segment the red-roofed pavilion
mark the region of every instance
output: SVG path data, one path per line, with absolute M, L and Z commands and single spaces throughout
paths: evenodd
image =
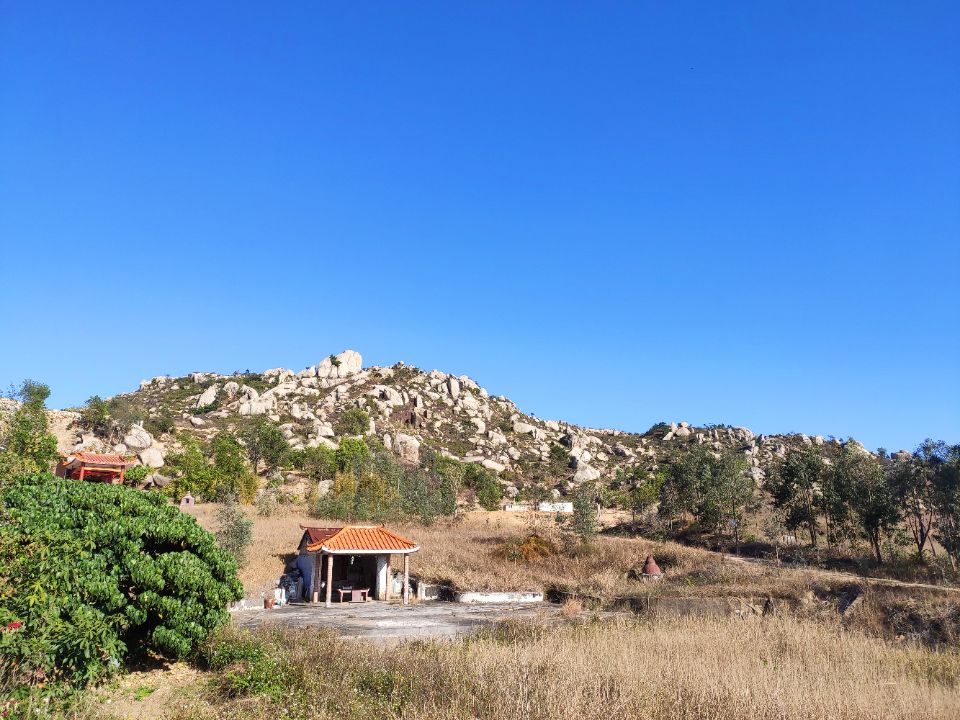
M 81 480 L 95 480 L 113 484 L 123 484 L 125 469 L 133 464 L 133 460 L 128 460 L 119 454 L 80 451 L 62 456 L 54 472 L 60 477 Z
M 306 592 L 313 602 L 318 602 L 320 590 L 324 590 L 326 606 L 330 608 L 335 592 L 342 603 L 347 598 L 354 602 L 364 600 L 371 592 L 376 599 L 390 601 L 392 581 L 391 555 L 403 555 L 402 602 L 409 604 L 409 556 L 420 549 L 419 545 L 388 530 L 383 525 L 351 525 L 342 527 L 325 528 L 301 526 L 304 531 L 300 544 L 297 564 L 303 575 Z

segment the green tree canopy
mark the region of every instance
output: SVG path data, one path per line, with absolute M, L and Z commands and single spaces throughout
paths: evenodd
M 236 564 L 193 519 L 167 503 L 163 496 L 108 484 L 78 482 L 44 474 L 11 480 L 0 494 L 0 564 L 14 591 L 0 595 L 0 624 L 22 622 L 21 631 L 0 633 L 0 670 L 27 675 L 40 671 L 52 679 L 62 678 L 81 684 L 99 679 L 119 668 L 129 651 L 147 651 L 174 658 L 187 656 L 217 627 L 228 621 L 227 604 L 242 597 L 242 587 L 236 576 Z
M 0 480 L 23 474 L 30 474 L 49 471 L 57 460 L 57 440 L 49 431 L 45 402 L 50 393 L 49 387 L 33 380 L 24 380 L 20 386 L 11 390 L 10 396 L 22 403 L 5 427 L 0 427 Z
M 246 447 L 248 457 L 252 465 L 255 474 L 259 473 L 259 466 L 262 459 L 268 469 L 274 469 L 279 467 L 289 446 L 279 427 L 264 417 L 257 417 L 247 425 L 241 434 L 241 438 Z
M 341 416 L 337 425 L 337 434 L 343 436 L 348 436 L 363 435 L 369 430 L 369 413 L 358 407 L 354 407 L 346 410 Z
M 827 468 L 819 452 L 811 446 L 806 446 L 798 450 L 789 451 L 783 459 L 773 464 L 768 472 L 764 485 L 771 497 L 773 505 L 780 513 L 785 527 L 793 531 L 802 528 L 806 530 L 810 539 L 811 545 L 816 546 L 818 537 L 818 516 L 822 498 L 821 488 Z

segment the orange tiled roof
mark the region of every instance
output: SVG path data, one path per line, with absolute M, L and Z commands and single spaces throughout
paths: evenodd
M 306 550 L 313 552 L 321 549 L 327 552 L 346 553 L 350 551 L 367 552 L 381 551 L 385 553 L 407 553 L 419 550 L 419 546 L 414 542 L 398 535 L 381 526 L 347 526 L 339 528 L 303 528 L 307 537 Z
M 79 461 L 85 464 L 91 464 L 115 466 L 121 466 L 130 464 L 123 456 L 113 453 L 97 453 L 82 451 L 69 454 L 66 459 L 74 458 Z

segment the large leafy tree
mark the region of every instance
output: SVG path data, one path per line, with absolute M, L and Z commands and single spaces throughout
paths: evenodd
M 44 474 L 14 479 L 0 493 L 0 564 L 14 591 L 0 596 L 0 624 L 21 623 L 20 631 L 0 634 L 0 671 L 62 679 L 81 684 L 99 679 L 120 667 L 127 654 L 137 649 L 171 657 L 186 657 L 217 627 L 228 621 L 227 604 L 243 596 L 234 561 L 194 519 L 168 504 L 163 496 L 114 485 L 78 482 Z
M 718 455 L 704 446 L 696 446 L 671 468 L 660 491 L 661 509 L 667 516 L 690 513 L 701 527 L 716 531 L 721 529 L 725 523 L 730 523 L 735 531 L 754 498 L 754 483 L 747 473 L 747 464 L 743 457 L 730 450 Z
M 954 568 L 960 563 L 960 445 L 956 445 L 944 449 L 941 461 L 937 464 L 933 479 L 933 486 L 932 500 L 936 516 L 934 536 L 946 551 Z
M 788 452 L 784 458 L 772 466 L 765 480 L 764 486 L 771 497 L 773 505 L 781 514 L 784 526 L 793 531 L 802 528 L 808 533 L 811 545 L 816 547 L 818 539 L 818 513 L 822 498 L 822 486 L 827 468 L 819 452 L 812 447 L 808 446 L 801 449 Z
M 868 539 L 877 562 L 882 562 L 881 543 L 883 536 L 896 525 L 900 517 L 896 494 L 893 485 L 877 459 L 852 442 L 848 442 L 841 450 L 831 474 L 833 487 L 845 500 L 852 526 Z
M 912 536 L 916 546 L 918 558 L 923 561 L 925 548 L 930 537 L 936 512 L 934 503 L 935 481 L 938 472 L 946 461 L 948 448 L 945 443 L 926 439 L 911 456 L 898 458 L 891 467 L 890 476 L 903 512 L 904 521 Z
M 211 443 L 211 452 L 213 463 L 213 473 L 218 495 L 228 495 L 246 503 L 252 502 L 258 488 L 257 478 L 247 466 L 244 459 L 244 449 L 235 436 L 229 432 L 223 431 L 215 436 Z
M 259 465 L 262 460 L 268 469 L 275 469 L 280 465 L 289 447 L 280 428 L 265 418 L 257 416 L 240 435 L 246 447 L 247 453 L 255 474 L 259 472 Z

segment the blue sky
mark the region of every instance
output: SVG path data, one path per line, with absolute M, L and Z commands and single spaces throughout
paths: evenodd
M 531 412 L 595 426 L 643 430 L 659 420 L 746 425 L 757 431 L 853 436 L 871 447 L 911 447 L 928 435 L 960 442 L 960 7 L 950 2 L 831 3 L 539 3 L 0 3 L 0 385 L 32 377 L 50 383 L 55 407 L 132 389 L 144 376 L 305 366 L 349 346 L 362 352 L 366 364 L 406 363 L 469 375 Z

